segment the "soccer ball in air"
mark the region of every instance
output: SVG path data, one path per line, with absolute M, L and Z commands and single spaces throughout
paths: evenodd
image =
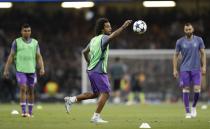
M 137 20 L 139 21 L 135 21 L 133 25 L 133 31 L 139 33 L 137 34 L 142 34 L 146 32 L 147 28 L 147 26 L 145 22 L 141 20 Z

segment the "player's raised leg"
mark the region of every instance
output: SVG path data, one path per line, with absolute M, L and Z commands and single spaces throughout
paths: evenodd
M 79 102 L 83 100 L 92 99 L 96 98 L 97 96 L 98 98 L 98 94 L 97 93 L 93 93 L 88 92 L 84 93 L 83 93 L 79 95 L 71 97 L 67 96 L 64 98 L 65 102 L 66 113 L 67 112 L 68 114 L 71 110 L 71 107 L 73 103 Z

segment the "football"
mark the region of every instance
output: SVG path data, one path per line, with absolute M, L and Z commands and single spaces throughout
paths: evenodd
M 147 28 L 147 24 L 143 21 L 141 20 L 137 20 L 139 21 L 135 21 L 133 25 L 133 31 L 139 33 L 137 34 L 142 34 L 146 32 Z

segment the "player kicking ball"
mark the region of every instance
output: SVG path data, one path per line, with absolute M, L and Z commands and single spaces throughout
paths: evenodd
M 184 36 L 177 40 L 176 44 L 175 53 L 173 59 L 173 74 L 175 78 L 179 78 L 178 77 L 179 74 L 180 84 L 183 94 L 183 100 L 185 107 L 186 114 L 185 118 L 189 118 L 196 117 L 197 115 L 196 109 L 196 105 L 198 101 L 201 89 L 201 73 L 204 74 L 206 73 L 206 59 L 205 48 L 204 43 L 201 37 L 194 35 L 193 34 L 194 29 L 191 23 L 184 24 L 184 28 L 185 36 Z M 194 90 L 194 97 L 192 107 L 190 111 L 189 97 L 190 87 L 190 86 L 193 86 Z M 178 57 L 181 52 L 182 59 L 180 68 L 180 72 L 178 75 L 177 67 Z
M 108 79 L 107 70 L 107 66 L 109 50 L 109 45 L 110 41 L 116 37 L 126 29 L 132 22 L 131 20 L 127 20 L 122 26 L 112 33 L 112 30 L 111 25 L 108 19 L 104 18 L 101 18 L 97 20 L 95 28 L 96 34 L 96 36 L 92 38 L 87 46 L 83 51 L 83 54 L 88 65 L 87 72 L 91 84 L 92 92 L 94 93 L 86 92 L 88 93 L 83 93 L 79 95 L 71 97 L 66 97 L 64 98 L 65 102 L 65 105 L 67 113 L 69 113 L 71 109 L 72 104 L 82 101 L 82 100 L 93 99 L 98 97 L 98 102 L 96 110 L 93 115 L 91 119 L 91 122 L 96 123 L 108 123 L 108 121 L 103 120 L 100 115 L 101 112 L 104 106 L 110 95 L 109 96 L 110 90 L 110 84 Z

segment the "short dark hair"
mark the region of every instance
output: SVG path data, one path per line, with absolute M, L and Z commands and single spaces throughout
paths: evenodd
M 26 23 L 24 23 L 23 25 L 22 23 L 21 30 L 24 28 L 30 28 L 30 25 Z
M 186 22 L 184 26 L 191 26 L 193 25 L 189 22 L 187 22 L 187 24 Z
M 96 22 L 95 29 L 95 33 L 96 35 L 100 35 L 101 34 L 103 29 L 104 29 L 104 24 L 110 21 L 106 18 L 99 18 Z

